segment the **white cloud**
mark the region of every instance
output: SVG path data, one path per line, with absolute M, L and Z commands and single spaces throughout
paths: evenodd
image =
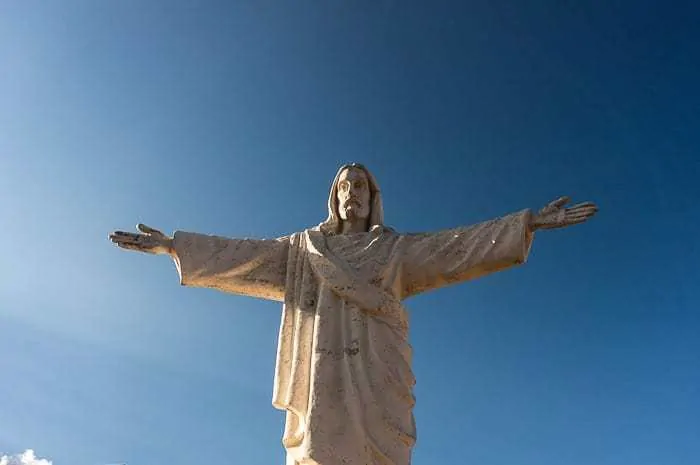
M 20 454 L 14 455 L 12 456 L 4 455 L 0 457 L 0 465 L 52 465 L 52 462 L 46 459 L 41 459 L 36 457 L 35 453 L 32 449 L 28 449 Z

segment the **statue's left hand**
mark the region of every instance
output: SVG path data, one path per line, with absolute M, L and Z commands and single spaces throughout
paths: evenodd
M 137 229 L 142 233 L 133 233 L 121 231 L 115 231 L 109 235 L 110 240 L 118 246 L 124 249 L 138 251 L 153 254 L 173 254 L 173 239 L 158 230 L 142 224 L 138 224 Z
M 577 204 L 567 208 L 564 206 L 571 201 L 569 197 L 562 197 L 546 205 L 540 212 L 533 216 L 529 225 L 533 231 L 539 229 L 552 229 L 565 227 L 584 222 L 594 215 L 598 211 L 598 207 L 592 202 L 586 202 Z

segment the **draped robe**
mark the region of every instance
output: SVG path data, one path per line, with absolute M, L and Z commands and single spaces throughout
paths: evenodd
M 273 406 L 287 413 L 282 443 L 287 451 L 287 465 L 408 465 L 417 434 L 413 413 L 415 380 L 411 367 L 411 347 L 408 341 L 408 317 L 401 300 L 419 293 L 525 263 L 533 236 L 528 227 L 530 211 L 523 211 L 469 227 L 460 227 L 433 233 L 401 234 L 383 226 L 376 226 L 366 233 L 327 235 L 316 227 L 277 239 L 232 239 L 178 231 L 174 237 L 175 260 L 182 285 L 213 288 L 227 292 L 283 302 L 273 393 Z

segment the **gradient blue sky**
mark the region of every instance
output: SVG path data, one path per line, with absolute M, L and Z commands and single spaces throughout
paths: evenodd
M 197 463 L 283 464 L 282 415 L 270 405 L 279 304 L 180 286 L 169 259 L 123 252 L 108 243 L 107 233 L 143 222 L 169 231 L 180 229 L 238 237 L 275 237 L 313 225 L 324 219 L 328 186 L 339 164 L 362 161 L 376 174 L 384 193 L 387 223 L 402 231 L 427 231 L 477 222 L 527 207 L 536 208 L 563 194 L 599 203 L 601 211 L 592 222 L 564 231 L 538 233 L 527 266 L 409 299 L 415 355 L 418 436 L 414 464 L 545 465 L 695 465 L 700 455 L 700 257 L 699 238 L 700 32 L 696 2 L 607 1 L 453 2 L 346 1 L 234 2 L 25 0 L 0 2 L 0 256 L 0 455 L 32 448 L 58 465 L 173 465 Z

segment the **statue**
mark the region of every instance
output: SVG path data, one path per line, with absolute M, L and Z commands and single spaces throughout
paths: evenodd
M 526 262 L 535 230 L 561 228 L 586 221 L 596 213 L 597 207 L 591 201 L 566 208 L 567 196 L 552 202 L 535 214 L 528 209 L 470 227 L 459 227 L 432 233 L 401 234 L 384 225 L 381 191 L 373 175 L 361 164 L 342 165 L 333 180 L 328 201 L 329 218 L 316 227 L 275 239 L 234 239 L 177 231 L 172 238 L 141 223 L 137 227 L 142 233 L 113 232 L 109 238 L 121 248 L 173 257 L 182 285 L 212 288 L 227 292 L 283 302 L 273 393 L 273 406 L 287 413 L 283 439 L 288 465 L 409 465 L 416 437 L 413 388 L 415 380 L 411 367 L 412 349 L 408 340 L 408 319 L 402 300 L 421 292 L 472 279 Z

